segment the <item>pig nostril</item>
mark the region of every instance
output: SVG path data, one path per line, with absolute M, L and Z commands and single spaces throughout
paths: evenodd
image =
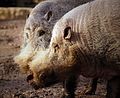
M 27 82 L 28 82 L 33 79 L 33 75 L 29 75 L 28 77 L 27 75 Z

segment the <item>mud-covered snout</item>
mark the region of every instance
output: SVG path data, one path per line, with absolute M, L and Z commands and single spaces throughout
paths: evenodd
M 57 76 L 57 75 L 53 69 L 52 71 L 52 68 L 48 70 L 45 70 L 43 73 L 42 71 L 40 75 L 39 76 L 40 81 L 41 80 L 43 84 L 41 84 L 45 86 L 43 87 L 48 87 L 54 84 L 59 82 Z
M 38 90 L 40 88 L 34 80 L 33 74 L 29 74 L 31 75 L 28 75 L 26 81 L 36 90 Z
M 36 76 L 38 77 L 34 77 L 34 75 L 32 74 L 28 75 L 26 81 L 36 90 L 40 88 L 48 87 L 54 84 L 59 82 L 56 75 L 55 75 L 54 71 L 48 71 L 50 70 L 46 71 L 39 73 L 40 74 Z

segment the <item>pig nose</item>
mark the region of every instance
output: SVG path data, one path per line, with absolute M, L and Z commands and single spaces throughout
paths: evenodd
M 33 81 L 33 74 L 31 74 L 27 76 L 27 80 L 28 84 L 32 79 Z
M 27 76 L 27 82 L 36 90 L 38 90 L 40 88 L 33 80 L 34 76 L 33 78 L 33 74 L 31 74 Z

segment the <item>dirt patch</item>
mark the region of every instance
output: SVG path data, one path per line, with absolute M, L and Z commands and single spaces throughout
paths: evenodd
M 15 64 L 13 60 L 13 57 L 19 52 L 22 38 L 22 32 L 25 22 L 25 20 L 11 20 L 9 21 L 0 21 L 0 98 L 60 98 L 61 94 L 62 96 L 63 89 L 61 84 L 57 84 L 51 87 L 47 88 L 40 89 L 36 91 L 29 86 L 26 81 L 26 76 L 20 73 L 19 70 L 18 65 Z M 98 83 L 98 87 L 95 96 L 86 96 L 84 95 L 85 91 L 90 87 L 88 87 L 90 79 L 87 79 L 83 77 L 80 77 L 79 83 L 76 92 L 76 98 L 104 98 L 105 94 L 106 94 L 105 89 L 105 82 L 100 80 Z

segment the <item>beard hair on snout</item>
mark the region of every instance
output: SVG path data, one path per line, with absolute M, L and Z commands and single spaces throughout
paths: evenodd
M 22 51 L 16 56 L 14 58 L 15 63 L 18 64 L 21 71 L 21 72 L 26 73 L 27 73 L 28 70 L 29 72 L 29 65 L 28 65 L 30 61 L 31 63 L 32 59 L 32 58 L 36 53 L 37 52 L 33 51 L 33 48 L 29 45 L 24 48 L 20 50 Z
M 48 54 L 48 50 L 47 49 L 45 50 L 37 51 L 36 55 L 33 56 L 32 61 L 28 63 L 30 70 L 34 73 L 38 73 L 40 69 L 46 67 L 47 65 L 48 59 L 49 61 Z M 44 65 L 44 66 L 41 65 L 45 64 Z M 42 66 L 42 67 L 41 68 L 41 66 Z
M 38 51 L 36 53 L 33 57 L 31 62 L 28 63 L 30 64 L 28 64 L 31 70 L 36 71 L 34 72 L 39 72 L 40 69 L 43 69 L 49 66 L 57 66 L 55 67 L 60 66 L 66 66 L 64 67 L 75 65 L 76 61 L 76 56 L 77 58 L 76 51 L 73 50 L 76 48 L 76 45 L 73 46 L 68 47 L 70 48 L 64 50 L 64 51 L 61 52 L 61 56 L 60 54 L 57 54 L 53 53 L 53 55 L 50 49 L 49 49 Z
M 53 75 L 54 74 L 50 72 L 54 72 L 54 65 L 52 61 L 51 63 L 51 59 L 49 53 L 49 49 L 45 49 L 47 50 L 39 51 L 37 52 L 35 56 L 34 56 L 32 61 L 30 62 L 29 63 L 30 70 L 32 71 L 34 78 L 33 80 L 37 82 L 35 83 L 37 83 L 41 85 L 48 86 L 49 85 L 49 81 L 51 85 L 52 84 L 54 83 L 52 82 L 56 83 L 57 80 L 56 80 L 55 79 L 56 73 Z M 41 76 L 43 74 L 47 74 L 47 80 L 42 79 Z M 59 66 L 58 63 L 57 65 Z M 56 81 L 51 81 L 54 80 Z M 53 78 L 54 76 L 54 79 Z M 42 82 L 43 81 L 45 82 Z
M 67 52 L 65 49 L 64 53 L 61 54 L 64 55 L 66 53 L 66 56 L 64 56 L 63 55 L 63 59 L 62 56 L 59 56 L 58 57 L 59 53 L 56 58 L 55 55 L 50 54 L 50 51 L 49 50 L 41 51 L 37 52 L 35 56 L 34 56 L 32 61 L 29 64 L 30 69 L 33 73 L 34 75 L 34 79 L 39 82 L 42 81 L 39 76 L 40 74 L 46 70 L 47 70 L 48 73 L 51 69 L 52 69 L 57 77 L 57 79 L 58 81 L 56 82 L 60 82 L 66 79 L 69 74 L 72 74 L 70 73 L 74 71 L 72 70 L 75 66 L 74 65 L 76 64 L 76 60 L 77 56 L 75 50 L 74 52 L 75 47 L 74 46 L 69 48 L 68 48 Z M 48 78 L 53 78 L 48 76 L 50 75 L 48 74 L 47 74 Z M 42 85 L 42 82 L 41 83 Z

